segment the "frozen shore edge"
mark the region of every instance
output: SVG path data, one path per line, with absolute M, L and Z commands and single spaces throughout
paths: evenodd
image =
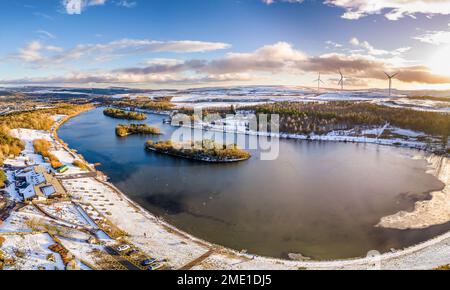
M 391 216 L 383 217 L 377 226 L 380 227 L 404 230 L 409 229 L 423 229 L 431 226 L 444 224 L 450 222 L 450 162 L 449 158 L 442 156 L 431 155 L 426 158 L 430 168 L 427 173 L 431 174 L 439 179 L 446 186 L 440 191 L 436 191 L 431 193 L 432 198 L 429 200 L 416 202 L 414 210 L 410 212 L 405 211 L 401 211 Z

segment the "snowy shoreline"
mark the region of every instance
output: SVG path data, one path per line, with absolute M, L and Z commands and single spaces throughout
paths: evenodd
M 410 212 L 402 211 L 390 216 L 383 217 L 377 226 L 387 228 L 404 230 L 409 229 L 423 229 L 431 226 L 444 224 L 450 222 L 450 162 L 449 158 L 435 155 L 431 155 L 426 158 L 430 168 L 427 172 L 440 180 L 445 185 L 443 189 L 439 191 L 431 192 L 431 200 L 420 201 L 416 202 L 414 210 Z

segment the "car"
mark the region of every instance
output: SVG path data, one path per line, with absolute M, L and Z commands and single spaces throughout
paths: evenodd
M 154 271 L 155 270 L 159 270 L 165 267 L 165 264 L 161 262 L 158 262 L 154 264 L 149 266 L 147 269 L 148 270 Z
M 157 261 L 156 259 L 153 258 L 147 259 L 141 262 L 142 266 L 149 266 L 156 263 Z
M 132 248 L 131 247 L 130 245 L 122 245 L 118 247 L 117 246 L 117 251 L 122 252 L 126 251 Z
M 130 257 L 139 253 L 140 252 L 135 249 L 132 249 L 125 254 Z

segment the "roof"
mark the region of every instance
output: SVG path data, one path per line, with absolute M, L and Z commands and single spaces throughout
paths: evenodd
M 31 178 L 34 185 L 38 185 L 42 184 L 46 182 L 46 179 L 44 175 L 40 173 L 36 173 L 32 175 Z
M 52 186 L 45 186 L 40 188 L 43 194 L 47 197 L 48 197 L 56 193 L 56 191 L 54 187 Z
M 37 195 L 36 194 L 36 193 L 33 186 L 31 185 L 27 185 L 29 186 L 22 190 L 19 190 L 22 195 L 23 195 L 24 199 L 29 199 Z

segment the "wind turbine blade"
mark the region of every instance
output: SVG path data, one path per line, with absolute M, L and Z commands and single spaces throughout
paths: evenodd
M 391 77 L 388 73 L 384 72 L 384 73 L 388 78 L 392 78 Z
M 397 73 L 396 73 L 392 75 L 391 78 L 393 78 L 399 74 Z
M 325 84 L 322 80 L 318 80 L 323 84 Z

